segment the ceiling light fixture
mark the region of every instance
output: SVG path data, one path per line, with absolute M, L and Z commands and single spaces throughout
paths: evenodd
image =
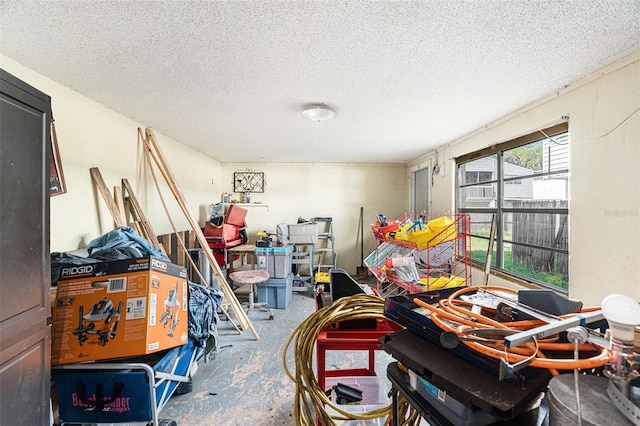
M 305 106 L 302 111 L 302 116 L 307 119 L 318 122 L 324 121 L 328 120 L 332 118 L 336 115 L 335 111 L 329 107 L 323 104 L 315 104 L 313 105 Z

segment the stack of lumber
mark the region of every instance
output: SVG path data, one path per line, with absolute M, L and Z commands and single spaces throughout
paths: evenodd
M 187 252 L 187 244 L 193 248 L 195 241 L 201 248 L 208 248 L 202 251 L 207 257 L 224 295 L 223 306 L 223 312 L 239 332 L 250 329 L 257 340 L 259 336 L 233 291 L 220 267 L 217 262 L 195 217 L 188 205 L 184 195 L 175 178 L 152 130 L 146 128 L 144 133 L 138 128 L 138 139 L 143 143 L 147 159 L 147 163 L 155 184 L 159 196 L 174 232 L 175 239 L 180 250 Z M 91 168 L 90 172 L 94 182 L 113 218 L 115 227 L 129 226 L 127 209 L 131 215 L 131 226 L 155 248 L 166 254 L 167 250 L 161 243 L 150 222 L 147 218 L 127 179 L 122 178 L 121 187 L 114 187 L 113 196 L 105 183 L 98 168 Z M 177 230 L 171 216 L 161 191 L 157 176 L 156 169 L 160 173 L 187 221 L 190 227 L 188 234 L 193 240 L 185 243 L 184 238 L 185 233 Z M 189 255 L 184 257 L 191 262 L 192 269 L 199 277 L 202 283 L 206 282 L 202 274 Z M 230 309 L 239 325 L 232 321 L 226 308 Z

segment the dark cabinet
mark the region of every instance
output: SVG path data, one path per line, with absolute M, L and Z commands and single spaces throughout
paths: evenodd
M 49 406 L 50 392 L 50 290 L 49 235 L 49 186 L 50 98 L 1 69 L 0 72 L 0 425 L 43 425 L 51 423 Z

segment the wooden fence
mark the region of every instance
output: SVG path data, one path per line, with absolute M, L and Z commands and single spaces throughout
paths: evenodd
M 568 250 L 568 215 L 548 213 L 537 213 L 533 212 L 523 213 L 512 213 L 504 216 L 505 232 L 512 231 L 512 241 L 547 248 L 549 249 L 536 248 L 512 244 L 512 261 L 532 270 L 557 274 L 568 280 L 569 267 L 568 262 L 568 254 L 558 253 L 550 249 Z M 513 201 L 513 208 L 529 208 L 533 209 L 554 208 L 567 208 L 567 201 L 529 200 Z

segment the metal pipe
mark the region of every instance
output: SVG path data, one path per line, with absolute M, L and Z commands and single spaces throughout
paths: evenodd
M 539 340 L 559 333 L 575 326 L 583 326 L 590 323 L 598 321 L 604 318 L 602 310 L 595 311 L 579 314 L 573 317 L 548 324 L 505 337 L 504 342 L 506 348 L 515 347 L 527 342 L 534 338 Z

